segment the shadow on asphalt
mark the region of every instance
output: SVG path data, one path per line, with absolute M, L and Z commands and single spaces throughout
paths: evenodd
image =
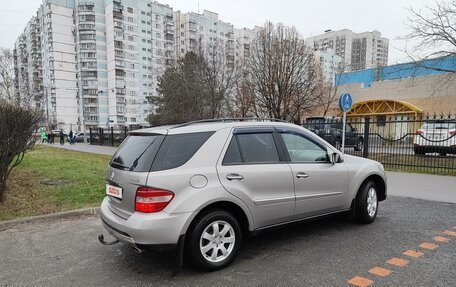
M 279 228 L 269 229 L 252 237 L 245 238 L 241 249 L 232 265 L 225 269 L 217 272 L 223 272 L 243 265 L 250 264 L 254 261 L 260 262 L 263 257 L 267 256 L 272 252 L 281 254 L 292 253 L 296 251 L 289 247 L 295 244 L 299 241 L 312 237 L 325 237 L 330 233 L 342 231 L 346 232 L 355 229 L 360 228 L 362 225 L 355 223 L 352 218 L 347 213 L 343 213 L 318 219 L 289 224 Z M 202 276 L 206 273 L 196 268 L 192 265 L 191 261 L 186 259 L 184 268 L 177 267 L 175 263 L 175 258 L 173 254 L 154 251 L 147 252 L 139 254 L 135 252 L 129 247 L 125 245 L 119 245 L 119 248 L 124 255 L 118 267 L 124 273 L 125 271 L 124 267 L 134 274 L 140 274 L 144 276 L 161 274 L 164 278 L 171 279 L 181 275 L 189 276 Z

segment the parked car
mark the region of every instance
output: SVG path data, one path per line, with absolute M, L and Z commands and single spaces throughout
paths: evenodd
M 339 150 L 340 150 L 342 145 L 342 141 L 343 125 L 341 120 L 337 118 L 323 117 L 311 117 L 306 119 L 306 127 L 325 140 L 331 144 Z M 345 147 L 353 147 L 355 151 L 362 151 L 364 143 L 364 139 L 363 136 L 357 133 L 357 129 L 353 127 L 350 123 L 347 123 L 345 129 L 346 127 L 345 136 Z
M 427 153 L 438 153 L 443 156 L 450 154 L 456 154 L 456 122 L 434 121 L 425 122 L 421 128 L 417 130 L 414 139 L 414 153 L 418 155 L 423 155 Z
M 168 248 L 175 250 L 181 263 L 184 252 L 198 266 L 208 270 L 220 269 L 231 263 L 238 252 L 243 238 L 259 231 L 289 223 L 337 213 L 352 211 L 357 222 L 370 223 L 375 220 L 378 210 L 378 202 L 386 199 L 387 193 L 386 176 L 382 165 L 376 161 L 343 154 L 327 142 L 305 128 L 286 122 L 245 119 L 241 121 L 198 121 L 179 125 L 144 129 L 131 132 L 111 159 L 107 174 L 106 195 L 101 206 L 101 219 L 107 231 L 116 239 L 112 242 L 106 242 L 102 234 L 99 242 L 110 245 L 121 241 L 139 251 Z
M 52 130 L 52 133 L 55 134 L 53 135 L 57 137 L 60 136 L 60 130 Z M 68 133 L 64 131 L 63 130 L 64 136 L 65 137 L 69 136 L 68 135 Z
M 84 133 L 80 132 L 81 133 L 77 133 L 74 137 L 75 137 L 75 141 L 78 142 L 84 142 Z M 86 142 L 89 142 L 89 136 L 87 133 L 86 138 L 87 138 Z

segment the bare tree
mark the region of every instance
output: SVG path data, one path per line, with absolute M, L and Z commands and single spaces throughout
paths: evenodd
M 208 118 L 217 118 L 225 115 L 230 106 L 227 104 L 229 95 L 230 96 L 236 83 L 234 48 L 232 46 L 233 50 L 225 43 L 215 41 L 208 44 L 207 46 L 200 49 L 201 57 L 204 62 L 202 73 L 204 85 L 204 93 L 205 105 L 207 109 L 206 113 Z
M 2 196 L 6 186 L 6 181 L 12 169 L 21 163 L 24 157 L 25 153 L 33 148 L 35 143 L 34 133 L 38 125 L 40 117 L 36 112 L 30 109 L 22 107 L 17 104 L 11 104 L 4 100 L 0 100 L 0 129 L 2 132 L 0 139 L 0 201 L 2 200 Z
M 0 98 L 9 102 L 13 102 L 17 101 L 17 100 L 14 94 L 14 86 L 15 82 L 14 71 L 14 60 L 12 50 L 7 48 L 0 48 Z
M 301 121 L 301 115 L 314 107 L 316 102 L 318 82 L 316 79 L 319 67 L 315 62 L 312 52 L 305 44 L 302 38 L 294 27 L 287 27 L 282 24 L 275 25 L 268 21 L 252 42 L 249 57 L 246 61 L 246 69 L 248 76 L 249 85 L 252 90 L 254 102 L 258 115 L 290 120 L 296 122 Z
M 330 110 L 334 107 L 335 104 L 338 100 L 341 93 L 339 85 L 341 84 L 342 77 L 340 76 L 344 71 L 346 66 L 341 63 L 337 64 L 333 61 L 329 68 L 329 73 L 331 78 L 326 78 L 324 75 L 321 77 L 320 86 L 318 90 L 318 104 L 320 109 L 323 116 L 326 116 Z
M 406 50 L 407 54 L 411 57 L 413 61 L 422 66 L 426 65 L 420 61 L 426 59 L 447 56 L 456 56 L 456 0 L 450 0 L 448 1 L 436 1 L 436 7 L 426 7 L 423 11 L 419 10 L 409 9 L 410 15 L 406 24 L 409 29 L 411 30 L 409 34 L 405 36 L 405 40 L 419 41 L 411 50 Z M 456 73 L 456 69 L 436 66 L 425 66 L 427 68 L 444 72 Z

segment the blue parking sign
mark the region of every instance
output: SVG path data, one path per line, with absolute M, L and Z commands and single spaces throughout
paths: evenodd
M 353 99 L 351 95 L 348 93 L 343 93 L 339 99 L 339 105 L 340 109 L 344 112 L 348 112 L 352 107 L 353 103 Z

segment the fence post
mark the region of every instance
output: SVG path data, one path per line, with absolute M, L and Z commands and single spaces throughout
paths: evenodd
M 370 119 L 369 117 L 365 117 L 364 126 L 364 131 L 363 152 L 363 156 L 364 158 L 368 158 L 369 152 L 369 135 Z
M 113 127 L 111 127 L 111 146 L 114 146 L 114 138 L 113 131 Z
M 101 128 L 99 128 L 99 145 L 102 145 L 103 139 L 103 129 Z
M 92 144 L 93 143 L 92 138 L 92 129 L 90 126 L 89 131 L 89 144 Z
M 127 126 L 124 126 L 124 140 L 127 136 Z

